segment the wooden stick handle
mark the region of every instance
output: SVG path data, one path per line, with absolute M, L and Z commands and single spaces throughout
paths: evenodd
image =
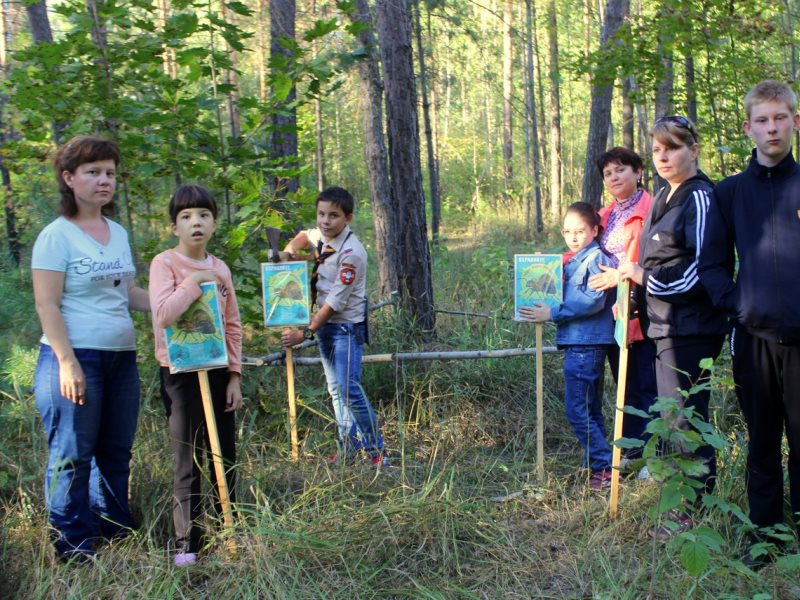
M 543 381 L 543 324 L 537 322 L 535 325 L 536 349 L 536 398 L 537 404 L 536 408 L 537 422 L 537 472 L 540 484 L 544 482 L 545 473 L 544 466 L 544 434 L 543 411 L 543 392 L 544 388 Z
M 291 452 L 292 459 L 296 462 L 299 458 L 299 448 L 296 413 L 295 388 L 293 349 L 289 346 L 286 350 L 287 383 L 288 403 L 289 420 L 290 430 Z
M 619 283 L 621 287 L 619 294 L 621 301 L 618 311 L 617 319 L 621 322 L 621 336 L 622 344 L 620 348 L 617 383 L 616 408 L 614 422 L 614 434 L 613 438 L 615 442 L 622 438 L 627 377 L 628 359 L 629 304 L 630 298 L 630 280 L 625 280 Z M 614 445 L 612 451 L 612 474 L 610 494 L 610 518 L 616 519 L 618 510 L 619 496 L 619 480 L 620 474 L 619 470 L 621 459 L 621 447 Z
M 222 509 L 225 530 L 230 535 L 227 541 L 228 550 L 236 551 L 235 541 L 232 535 L 234 524 L 229 492 L 222 454 L 207 370 L 200 370 L 198 375 L 207 429 L 211 447 L 211 451 L 215 470 L 220 502 Z

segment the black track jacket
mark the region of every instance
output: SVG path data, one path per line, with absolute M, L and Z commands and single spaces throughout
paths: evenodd
M 652 339 L 669 337 L 721 335 L 727 332 L 727 317 L 712 306 L 710 298 L 700 283 L 697 272 L 698 257 L 705 233 L 707 212 L 713 185 L 706 175 L 699 171 L 696 175 L 681 183 L 667 203 L 668 185 L 659 190 L 655 197 L 641 234 L 640 263 L 645 272 L 643 286 L 646 290 L 647 335 Z
M 755 149 L 745 171 L 725 179 L 716 187 L 709 212 L 707 230 L 701 255 L 699 272 L 702 284 L 708 291 L 714 303 L 756 337 L 785 344 L 800 344 L 800 168 L 790 152 L 776 167 L 765 167 L 757 162 Z M 734 246 L 739 256 L 738 274 L 734 283 L 732 273 Z

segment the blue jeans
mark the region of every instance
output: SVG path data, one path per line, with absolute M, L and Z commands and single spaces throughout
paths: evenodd
M 376 414 L 361 386 L 361 360 L 364 341 L 365 327 L 363 323 L 325 323 L 317 333 L 317 338 L 329 392 L 332 396 L 334 412 L 337 424 L 340 443 L 345 454 L 353 454 L 363 448 L 369 456 L 376 456 L 383 451 L 383 442 Z
M 604 363 L 609 347 L 605 345 L 564 345 L 564 362 L 565 404 L 566 415 L 578 440 L 584 449 L 583 465 L 595 471 L 611 468 L 612 451 L 605 437 L 605 429 L 602 411 L 602 384 L 604 369 Z
M 54 541 L 57 552 L 64 555 L 91 552 L 93 541 L 98 535 L 107 538 L 127 534 L 136 527 L 129 508 L 128 493 L 131 453 L 138 418 L 140 387 L 135 351 L 107 351 L 75 348 L 75 354 L 84 372 L 86 380 L 85 405 L 79 405 L 60 395 L 59 362 L 50 346 L 42 343 L 36 369 L 34 387 L 37 407 L 40 412 L 49 450 L 49 458 L 45 481 L 45 493 L 50 523 L 55 528 Z

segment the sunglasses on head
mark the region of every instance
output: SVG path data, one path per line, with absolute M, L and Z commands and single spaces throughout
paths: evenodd
M 657 119 L 653 125 L 657 125 L 663 123 L 670 123 L 689 131 L 696 143 L 698 139 L 693 124 L 687 118 L 679 115 L 671 115 L 669 116 L 663 116 Z

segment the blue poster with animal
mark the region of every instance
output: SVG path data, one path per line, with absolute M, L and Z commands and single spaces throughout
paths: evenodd
M 171 373 L 189 372 L 228 366 L 228 357 L 223 324 L 220 310 L 216 283 L 206 282 L 200 285 L 202 293 L 173 325 L 165 329 L 166 345 Z
M 308 266 L 305 261 L 292 261 L 279 263 L 261 263 L 264 315 L 264 322 L 266 327 L 295 327 L 308 325 L 310 321 L 310 300 Z
M 522 321 L 519 310 L 523 306 L 533 306 L 537 304 L 543 304 L 551 307 L 556 306 L 562 302 L 563 294 L 563 269 L 562 256 L 558 254 L 519 254 L 514 256 L 514 320 Z

